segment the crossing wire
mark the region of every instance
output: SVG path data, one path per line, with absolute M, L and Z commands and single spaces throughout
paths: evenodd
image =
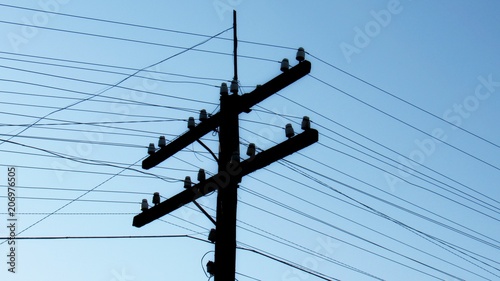
M 307 54 L 321 62 L 345 74 L 354 79 L 372 87 L 383 93 L 388 95 L 401 102 L 419 110 L 435 118 L 452 126 L 453 127 L 462 131 L 494 146 L 500 149 L 499 145 L 476 134 L 435 114 L 427 110 L 404 99 L 388 91 L 383 89 L 380 87 L 346 71 L 318 57 L 313 55 L 310 52 L 306 52 Z
M 81 70 L 97 72 L 125 76 L 129 73 L 114 71 L 100 69 L 79 67 L 67 65 L 51 63 L 34 61 L 30 60 L 14 59 L 12 58 L 0 57 L 0 59 L 13 61 L 18 62 L 34 64 L 43 65 L 54 66 L 63 68 L 67 68 L 77 70 Z M 159 82 L 174 83 L 180 83 L 200 85 L 210 87 L 219 87 L 216 85 L 210 84 L 202 82 L 183 80 L 169 80 L 157 78 L 150 76 L 136 75 L 135 78 L 141 78 Z M 189 78 L 198 79 L 207 79 L 219 81 L 225 81 L 227 80 L 220 79 L 204 78 L 189 76 Z M 185 77 L 188 75 L 174 74 L 170 73 L 168 75 Z
M 179 49 L 184 51 L 191 50 L 198 52 L 227 56 L 233 56 L 233 54 L 229 53 L 203 49 L 198 49 L 194 47 L 185 47 L 176 45 L 160 43 L 141 40 L 119 37 L 92 33 L 79 31 L 41 26 L 25 23 L 19 23 L 2 20 L 0 20 L 0 23 L 11 25 L 44 29 L 46 30 L 65 33 L 107 39 L 136 43 L 150 45 L 155 46 L 166 47 L 174 49 Z M 264 61 L 276 63 L 276 60 L 262 58 L 253 56 L 243 55 L 238 55 L 239 58 L 244 58 Z M 233 28 L 232 27 L 220 33 L 221 34 Z
M 399 118 L 376 107 L 366 102 L 331 84 L 310 74 L 308 76 L 321 83 L 331 88 L 336 90 L 345 95 L 373 109 L 376 111 L 381 113 L 409 127 L 425 135 L 458 151 L 478 161 L 499 171 L 500 171 L 500 168 L 470 153 L 435 136 Z
M 365 228 L 382 236 L 397 242 L 403 245 L 412 249 L 423 253 L 430 256 L 443 262 L 459 268 L 470 273 L 475 274 L 475 273 L 467 269 L 457 265 L 437 256 L 422 250 L 407 243 L 392 237 L 388 235 L 359 222 L 337 213 L 330 210 L 317 204 L 307 200 L 299 196 L 295 195 L 267 182 L 265 182 L 254 177 L 251 178 L 255 180 L 271 187 L 285 194 L 314 207 L 324 211 L 330 214 L 341 218 L 359 226 Z M 251 191 L 250 189 L 246 188 L 240 187 L 242 191 L 248 192 L 265 200 L 274 204 L 281 206 L 281 203 L 278 204 L 268 197 L 255 191 Z M 350 205 L 353 203 L 342 200 L 344 199 L 336 198 Z M 285 206 L 283 203 L 283 209 Z M 355 204 L 354 207 L 358 207 Z
M 403 163 L 400 163 L 359 143 L 336 132 L 327 127 L 315 122 L 317 126 L 330 132 L 338 136 L 348 140 L 369 151 L 407 168 L 407 169 L 430 179 L 438 183 L 446 186 L 454 190 L 453 192 L 442 186 L 439 186 L 419 176 L 413 175 L 413 176 L 453 194 L 457 196 L 465 199 L 497 213 L 500 208 L 450 185 L 444 182 L 426 174 L 414 168 Z M 412 174 L 393 164 L 387 162 L 335 139 L 323 133 L 320 134 L 327 138 L 374 159 L 408 174 L 408 175 L 412 175 Z M 385 170 L 377 166 L 346 153 L 346 152 L 335 149 L 321 142 L 318 143 L 330 150 L 337 152 L 358 160 L 377 169 L 381 170 L 407 183 L 408 181 Z M 422 165 L 422 164 L 408 157 L 404 157 L 436 173 L 462 186 L 475 193 L 487 198 L 492 201 L 499 203 L 497 200 L 480 192 L 475 190 L 475 189 L 458 182 L 442 174 L 435 170 Z M 297 121 L 293 120 L 283 115 L 282 117 L 294 123 L 299 124 Z M 477 201 L 476 202 L 464 197 L 456 192 L 463 194 Z M 352 130 L 349 130 L 373 142 L 372 140 Z M 307 109 L 317 114 L 321 115 L 321 114 L 307 107 Z M 332 119 L 331 121 L 343 127 L 345 127 Z M 486 207 L 478 203 L 479 202 L 490 207 Z M 291 101 L 295 104 L 299 105 L 296 101 Z M 306 108 L 302 105 L 299 106 Z M 376 142 L 375 143 L 382 145 Z
M 124 78 L 102 90 L 86 98 L 68 105 L 59 109 L 53 111 L 45 115 L 37 120 L 32 124 L 36 124 L 41 121 L 45 118 L 55 113 L 60 112 L 64 110 L 77 105 L 100 95 L 113 88 L 118 86 L 122 83 L 126 81 L 130 78 L 133 77 L 144 69 L 151 68 L 162 63 L 185 53 L 207 42 L 232 28 L 228 28 L 223 31 L 218 33 L 207 39 L 190 47 L 183 50 L 157 62 L 138 70 Z M 16 135 L 19 135 L 30 128 L 32 126 L 27 126 Z M 0 142 L 0 145 L 4 143 L 5 142 Z M 9 140 L 13 138 L 12 136 Z
M 444 272 L 439 269 L 433 267 L 433 269 L 434 269 L 442 273 Z M 450 276 L 454 276 L 452 275 L 448 273 Z M 456 277 L 455 275 L 454 277 Z M 411 258 L 410 257 L 410 259 L 411 259 Z
M 130 67 L 113 65 L 109 64 L 87 62 L 75 60 L 64 59 L 45 56 L 36 55 L 28 54 L 21 54 L 3 51 L 0 51 L 0 54 L 5 54 L 15 56 L 19 56 L 34 59 L 38 59 L 61 62 L 75 64 L 79 64 L 96 67 L 100 67 L 123 70 L 132 71 L 137 71 L 141 69 Z M 195 76 L 177 73 L 167 72 L 162 71 L 145 69 L 141 72 L 157 75 L 164 75 L 175 76 L 199 80 L 206 80 L 222 82 L 229 82 L 225 79 L 206 77 Z M 60 64 L 44 62 L 23 60 L 19 59 L 9 59 L 11 60 L 15 60 L 34 63 L 39 64 L 69 68 L 80 70 L 96 71 L 106 73 L 127 75 L 129 73 L 126 73 L 111 71 L 94 68 L 73 66 Z M 151 77 L 138 76 L 134 77 L 150 78 Z
M 342 192 L 304 172 L 301 172 L 296 169 L 288 166 L 293 170 L 306 177 L 335 192 L 364 207 L 371 211 L 375 214 L 390 221 L 395 223 L 427 240 L 432 240 L 452 249 L 454 249 L 453 247 L 449 247 L 450 242 L 442 243 L 443 240 L 410 226 L 390 216 L 385 214 L 350 196 L 349 196 Z M 316 172 L 310 169 L 298 164 L 284 160 L 282 162 L 287 162 L 291 164 L 309 172 L 317 174 L 331 181 L 336 183 L 350 188 L 351 189 L 356 189 L 352 186 L 347 184 L 333 178 Z M 495 274 L 472 262 L 462 257 L 460 257 L 472 264 L 500 278 L 500 276 Z M 489 264 L 483 262 L 484 264 L 497 270 L 499 269 Z M 492 247 L 499 248 L 498 246 L 492 244 Z M 369 195 L 367 192 L 363 194 Z M 371 194 L 370 197 L 374 197 Z M 472 258 L 470 255 L 466 255 Z

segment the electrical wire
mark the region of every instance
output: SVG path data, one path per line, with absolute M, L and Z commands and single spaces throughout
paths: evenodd
M 451 227 L 422 215 L 416 212 L 410 210 L 401 206 L 379 197 L 364 191 L 351 185 L 348 185 L 330 177 L 294 163 L 289 163 L 296 166 L 297 166 L 311 173 L 316 174 L 329 180 L 347 187 L 357 192 L 379 201 L 396 208 L 418 217 L 434 223 L 441 226 L 472 239 L 489 246 L 500 250 L 500 246 L 488 241 L 479 238 L 472 235 Z M 365 184 L 373 186 L 363 181 L 359 181 Z M 496 239 L 488 238 L 490 239 L 498 243 Z M 326 185 L 323 183 L 318 181 L 322 185 Z M 326 186 L 331 189 L 331 187 L 327 185 Z M 332 189 L 336 192 L 336 190 Z
M 290 101 L 299 106 L 317 114 L 333 123 L 342 127 L 354 133 L 395 153 L 404 158 L 417 164 L 422 167 L 458 184 L 463 187 L 492 201 L 500 204 L 500 202 L 491 197 L 484 194 L 478 191 L 474 188 L 470 187 L 451 178 L 412 159 L 397 152 L 354 131 L 312 109 L 307 107 L 292 100 L 288 99 Z M 419 174 L 435 181 L 443 185 L 445 185 L 458 192 L 466 195 L 480 202 L 496 209 L 500 209 L 476 197 L 458 189 L 435 178 L 423 173 L 416 169 L 406 164 L 398 162 L 370 148 L 340 134 L 325 126 L 315 122 L 315 125 L 327 131 L 356 144 L 357 145 L 373 153 L 400 165 L 415 173 Z M 344 143 L 329 136 L 322 132 L 321 135 L 327 138 L 350 148 L 367 156 L 397 169 L 410 175 L 412 175 L 402 169 L 377 158 L 351 146 Z M 298 122 L 291 120 L 289 116 L 285 116 L 281 114 L 278 114 L 279 116 L 297 124 Z M 320 142 L 318 143 L 330 149 L 332 149 Z M 269 112 L 273 112 L 273 111 L 263 108 Z M 283 97 L 282 95 L 278 94 L 278 95 Z
M 376 212 L 375 214 L 377 214 Z
M 454 276 L 449 273 L 444 272 L 441 270 L 437 268 L 433 267 L 429 265 L 418 261 L 410 257 L 402 255 L 405 257 L 422 265 L 422 264 L 433 269 L 437 271 L 448 275 L 453 277 L 457 277 L 455 276 Z M 394 251 L 392 251 L 384 247 L 384 249 L 386 249 L 392 252 L 393 253 L 397 253 Z M 419 271 L 425 274 L 428 274 L 421 271 Z M 359 238 L 361 237 L 357 236 L 355 236 Z M 368 241 L 372 243 L 374 242 Z M 378 245 L 382 247 L 384 246 Z M 377 245 L 379 244 L 374 244 Z
M 185 47 L 176 45 L 153 42 L 135 39 L 126 38 L 108 35 L 104 35 L 100 34 L 72 30 L 57 28 L 50 28 L 52 27 L 34 25 L 26 23 L 19 23 L 2 20 L 0 20 L 0 23 L 11 25 L 44 29 L 51 31 L 77 35 L 107 39 L 127 42 L 134 43 L 142 44 L 154 46 L 164 47 L 186 51 L 189 50 L 205 53 L 218 55 L 229 56 L 233 56 L 233 53 L 228 53 L 210 50 L 202 49 L 197 49 L 194 47 Z M 272 62 L 276 63 L 276 60 L 262 58 L 253 56 L 245 55 L 238 55 L 238 58 L 242 58 Z M 224 31 L 225 32 L 233 28 L 231 27 Z
M 90 71 L 125 76 L 129 73 L 115 71 L 105 70 L 100 69 L 79 67 L 60 64 L 51 63 L 34 61 L 18 59 L 2 57 L 0 59 L 26 63 L 53 66 L 72 69 Z M 211 87 L 219 87 L 216 85 L 210 84 L 202 82 L 192 81 L 168 80 L 164 79 L 156 78 L 152 76 L 148 76 L 136 75 L 135 78 L 141 78 L 159 82 L 172 83 L 191 84 L 204 86 Z M 178 76 L 185 77 L 188 75 L 177 74 L 173 74 L 169 73 L 169 75 L 173 75 Z M 225 81 L 226 80 L 219 79 L 203 78 L 206 79 L 221 81 Z M 15 68 L 11 67 L 5 67 L 9 69 L 16 70 Z M 195 79 L 203 79 L 198 77 Z M 119 66 L 115 68 L 120 68 Z M 188 78 L 193 78 L 192 76 Z
M 116 174 L 109 177 L 108 178 L 97 185 L 78 196 L 66 203 L 49 214 L 44 216 L 40 219 L 19 231 L 17 235 L 21 234 L 50 217 L 53 214 L 58 212 L 76 201 L 80 200 L 81 198 L 90 193 L 94 190 L 98 188 L 108 182 L 114 178 L 119 174 L 130 168 L 137 163 L 143 159 L 139 159 L 134 163 L 122 169 L 117 173 Z M 0 243 L 0 245 L 5 243 L 8 240 L 4 240 L 4 241 Z
M 57 58 L 52 57 L 35 55 L 31 54 L 23 54 L 1 51 L 0 50 L 0 54 L 6 54 L 8 55 L 25 57 L 33 59 L 38 59 L 61 62 L 74 64 L 78 64 L 96 67 L 100 67 L 123 70 L 128 71 L 138 71 L 141 69 L 130 67 L 113 65 L 109 64 L 97 63 Z M 191 75 L 153 70 L 146 69 L 141 71 L 144 73 L 148 73 L 152 75 L 165 75 L 174 76 L 193 79 L 200 80 L 207 80 L 221 82 L 227 82 L 227 80 L 218 78 L 194 76 Z M 109 71 L 94 68 L 70 66 L 59 64 L 43 62 L 23 60 L 19 59 L 12 59 L 15 60 L 43 64 L 51 66 L 66 67 L 80 70 L 99 71 L 106 73 L 117 74 L 122 74 L 111 71 L 107 72 Z M 129 73 L 123 73 L 124 76 Z M 151 77 L 144 77 L 149 79 Z M 139 75 L 134 77 L 140 77 Z
M 367 274 L 370 276 L 374 276 L 372 275 L 371 275 L 358 269 L 351 267 L 348 266 L 342 263 L 335 261 L 335 263 L 348 268 L 355 271 L 360 273 Z M 195 211 L 200 212 L 199 210 L 191 208 L 191 209 Z M 275 241 L 277 241 L 272 238 L 266 237 L 269 239 Z M 330 259 L 326 259 L 331 262 L 335 260 Z M 213 210 L 213 209 L 206 206 L 203 207 L 207 208 Z M 237 227 L 241 228 L 243 227 L 239 226 Z M 244 230 L 251 231 L 247 229 L 246 229 Z M 309 254 L 312 252 L 308 252 Z M 324 258 L 326 257 L 322 257 L 320 258 Z M 295 247 L 294 247 L 294 248 L 298 249 Z M 253 233 L 255 233 L 254 231 Z M 260 235 L 262 235 L 261 233 Z
M 194 102 L 206 104 L 211 104 L 207 101 L 201 101 L 198 99 L 192 99 L 184 97 L 180 97 L 178 96 L 165 94 L 144 90 L 122 86 L 119 86 L 122 82 L 113 84 L 82 79 L 78 78 L 74 78 L 66 76 L 58 75 L 30 70 L 18 68 L 4 66 L 0 66 L 0 68 L 4 68 L 34 74 L 56 78 L 62 79 L 91 84 L 109 87 L 106 91 L 115 88 L 143 93 L 162 97 L 166 97 L 174 99 L 184 100 Z M 128 75 L 125 79 L 129 78 Z M 7 79 L 2 81 L 8 81 Z M 105 92 L 104 90 L 101 94 Z M 216 103 L 211 103 L 214 105 Z
M 305 268 L 292 263 L 289 261 L 275 257 L 274 257 L 267 253 L 262 252 L 264 251 L 259 251 L 254 249 L 237 246 L 236 248 L 240 250 L 242 250 L 254 253 L 270 259 L 275 261 L 286 265 L 293 268 L 319 278 L 323 280 L 331 281 L 332 280 L 341 280 L 335 278 L 324 275 Z
M 442 218 L 444 217 L 440 216 L 433 212 L 431 212 L 403 199 L 396 196 L 392 194 L 390 194 L 374 186 L 373 185 L 360 180 L 358 178 L 350 176 L 343 172 L 339 171 L 339 170 L 334 168 L 329 165 L 323 163 L 304 155 L 299 152 L 298 154 L 299 154 L 319 164 L 326 166 L 326 167 L 341 173 L 345 175 L 349 176 L 349 177 L 361 182 L 373 187 L 382 192 L 389 195 L 390 196 L 397 198 L 418 208 L 422 209 L 435 215 Z M 498 243 L 498 241 L 493 239 L 494 241 Z M 465 227 L 459 224 L 457 224 L 463 227 Z M 493 238 L 487 237 L 485 237 L 491 239 Z M 244 130 L 247 130 L 243 128 L 241 128 Z M 266 139 L 269 141 L 272 141 L 268 139 Z
M 237 228 L 242 229 L 246 231 L 260 236 L 270 240 L 277 243 L 284 245 L 296 250 L 300 251 L 304 253 L 321 259 L 348 269 L 367 276 L 372 277 L 379 280 L 384 280 L 382 279 L 362 270 L 346 264 L 334 259 L 313 251 L 305 247 L 277 235 L 271 233 L 241 220 L 237 219 L 237 223 L 249 226 L 260 231 L 260 232 L 265 233 L 265 235 L 254 231 L 240 225 L 237 225 Z M 241 203 L 254 207 L 253 205 L 240 200 Z M 203 206 L 206 208 L 211 210 L 215 212 L 214 209 L 207 206 Z M 260 208 L 255 207 L 259 210 Z M 190 208 L 195 211 L 197 210 Z
M 298 172 L 307 178 L 311 179 L 320 184 L 335 192 L 372 211 L 379 216 L 397 224 L 417 234 L 420 234 L 424 236 L 440 243 L 448 247 L 449 242 L 445 243 L 441 243 L 442 239 L 438 239 L 435 237 L 412 227 L 383 213 L 378 211 L 371 207 L 336 189 L 316 179 L 311 176 L 301 172 Z M 354 187 L 331 178 L 327 176 L 322 175 L 332 181 L 347 187 L 353 189 Z M 310 172 L 314 172 L 307 168 L 300 165 L 294 163 L 294 165 Z M 481 269 L 485 270 L 485 269 L 472 262 L 467 260 L 470 263 L 481 268 Z M 293 169 L 294 171 L 298 171 L 297 169 Z M 491 265 L 487 264 L 488 266 L 492 267 Z M 493 274 L 492 272 L 488 271 L 488 272 Z M 498 270 L 497 268 L 493 267 L 494 268 Z
M 453 148 L 453 149 L 462 153 L 478 161 L 499 171 L 500 171 L 500 168 L 466 151 L 435 136 L 399 118 L 376 107 L 364 101 L 329 83 L 310 74 L 308 76 L 321 83 L 331 88 L 336 90 L 341 93 L 365 105 L 384 115 L 385 115 L 413 129 L 439 142 L 444 144 L 449 147 Z
M 124 22 L 121 22 L 104 19 L 100 19 L 98 18 L 85 16 L 68 14 L 54 11 L 44 10 L 37 9 L 19 6 L 4 4 L 0 4 L 0 6 L 11 8 L 31 11 L 36 12 L 41 12 L 56 15 L 74 18 L 101 22 L 127 26 L 130 27 L 135 27 L 154 30 L 180 34 L 187 35 L 202 37 L 206 38 L 210 38 L 212 36 L 203 34 L 170 29 L 155 27 L 137 24 L 133 24 Z M 231 39 L 226 39 L 229 40 Z
M 352 176 L 333 167 L 325 163 L 312 158 L 299 152 L 296 154 L 300 155 L 325 167 L 340 173 L 360 182 L 372 187 L 392 197 L 396 198 L 412 205 L 421 209 L 426 210 L 416 205 L 393 194 L 391 194 L 365 181 L 363 181 L 356 177 Z M 393 203 L 370 194 L 369 196 L 373 197 L 380 201 L 390 204 L 413 214 L 418 214 L 403 207 L 401 207 Z M 483 240 L 478 238 L 474 238 L 477 240 L 490 245 L 495 245 Z M 462 231 L 456 230 L 460 233 L 470 237 L 475 237 Z M 431 220 L 428 218 L 419 214 L 419 216 L 424 217 L 428 220 L 432 222 L 436 222 L 435 220 Z M 245 129 L 246 128 L 241 128 L 241 129 L 249 132 L 255 134 L 253 131 Z M 363 192 L 358 189 L 355 189 L 359 192 L 361 192 L 366 195 L 366 192 Z M 485 215 L 496 220 L 496 218 L 486 214 Z M 478 213 L 484 214 L 483 212 L 476 210 Z M 458 205 L 465 206 L 464 204 L 460 204 Z M 487 237 L 491 240 L 492 238 Z M 266 139 L 270 141 L 272 140 Z M 266 168 L 263 169 L 267 170 Z M 495 241 L 497 240 L 492 239 Z M 449 228 L 449 226 L 446 227 Z
M 104 19 L 99 19 L 99 18 L 77 15 L 51 11 L 30 8 L 11 5 L 4 4 L 0 4 L 2 6 L 12 8 L 46 13 L 63 16 L 75 18 L 114 24 L 126 26 L 146 29 L 166 32 L 175 33 L 186 35 L 202 37 L 208 38 L 211 36 L 209 35 L 197 33 L 164 28 L 148 26 L 139 24 L 135 24 Z M 243 40 L 239 39 L 238 42 L 262 46 L 292 50 L 296 50 L 296 48 L 289 47 L 272 44 Z M 234 40 L 231 38 L 218 37 L 215 39 L 230 41 Z
M 475 273 L 467 269 L 460 266 L 454 264 L 444 259 L 432 254 L 422 250 L 407 243 L 392 237 L 356 221 L 340 214 L 334 212 L 328 209 L 310 201 L 286 191 L 276 186 L 258 179 L 249 175 L 253 179 L 269 186 L 281 192 L 298 200 L 306 203 L 314 207 L 324 211 L 332 215 L 339 217 L 352 223 L 376 233 L 377 234 L 399 243 L 403 245 L 412 249 L 430 256 L 443 262 L 473 274 Z M 240 189 L 251 194 L 269 202 L 275 204 L 284 208 L 281 204 L 277 204 L 272 200 L 268 197 L 247 188 L 240 187 Z M 249 205 L 254 208 L 261 209 L 261 208 L 255 206 L 247 203 L 243 203 Z M 267 212 L 266 210 L 262 210 L 263 212 Z
M 483 267 L 483 269 L 484 269 L 484 268 Z M 488 272 L 489 272 L 489 271 L 488 270 Z M 490 273 L 491 273 L 491 272 L 490 271 Z
M 305 52 L 309 55 L 319 61 L 329 66 L 354 79 L 372 87 L 385 94 L 386 94 L 403 103 L 419 110 L 435 118 L 452 126 L 453 128 L 458 129 L 475 137 L 496 147 L 500 149 L 500 146 L 474 133 L 439 116 L 429 111 L 406 100 L 388 91 L 383 89 L 380 87 L 346 71 L 318 57 L 311 54 L 310 52 Z
M 171 59 L 178 56 L 203 44 L 209 41 L 213 38 L 218 36 L 226 31 L 232 29 L 229 28 L 201 42 L 170 56 L 155 63 L 147 66 L 135 72 L 120 80 L 116 83 L 111 85 L 104 89 L 86 98 L 68 105 L 59 109 L 53 111 L 45 115 L 37 120 L 32 124 L 36 124 L 41 121 L 45 118 L 53 114 L 64 110 L 74 106 L 91 99 L 102 94 L 111 89 L 118 86 L 130 78 L 139 73 L 144 69 L 147 69 L 153 67 Z M 32 126 L 28 126 L 16 134 L 19 135 L 30 128 Z M 0 142 L 0 145 L 4 143 Z M 9 140 L 13 138 L 11 137 Z
M 70 108 L 66 110 L 79 112 L 92 113 L 106 115 L 112 115 L 126 117 L 144 118 L 157 119 L 161 119 L 175 121 L 187 121 L 187 119 L 172 118 L 168 118 L 163 116 L 143 115 L 135 114 L 128 114 L 117 112 L 112 112 L 100 110 L 82 109 L 74 108 Z M 16 102 L 11 102 L 1 101 L 0 104 L 3 104 L 23 107 L 39 108 L 56 109 L 59 108 L 55 106 L 35 104 L 31 104 Z M 12 124 L 0 124 L 0 126 L 8 126 L 6 125 L 15 126 Z
M 193 236 L 191 235 L 201 234 L 199 233 L 195 233 L 191 234 L 166 235 L 112 235 L 108 236 L 104 235 L 100 236 L 36 236 L 22 237 L 16 236 L 15 240 L 84 240 L 105 239 L 143 239 L 166 238 L 187 238 L 199 241 L 206 242 L 210 242 Z M 0 237 L 1 240 L 7 239 L 7 240 L 11 237 Z
M 129 105 L 136 106 L 145 106 L 149 107 L 170 109 L 174 110 L 178 110 L 187 112 L 198 113 L 198 111 L 190 108 L 177 107 L 165 105 L 154 104 L 138 101 L 129 100 L 125 99 L 108 96 L 99 96 L 104 99 L 94 98 L 93 100 L 89 100 L 88 103 L 104 103 L 109 104 L 110 100 L 115 104 Z M 65 97 L 58 95 L 52 95 L 38 94 L 22 92 L 4 91 L 0 91 L 0 93 L 12 94 L 17 96 L 21 95 L 23 96 L 38 97 L 54 99 L 75 100 L 81 100 L 80 98 L 72 97 Z M 84 92 L 63 88 L 53 87 L 41 84 L 29 83 L 29 85 L 48 88 L 52 90 L 64 91 L 90 96 L 91 94 Z M 9 82 L 19 83 L 22 84 L 27 82 L 23 81 L 13 80 L 9 80 Z
M 279 206 L 283 207 L 309 219 L 319 222 L 332 228 L 356 238 L 361 240 L 367 243 L 385 250 L 396 255 L 403 257 L 411 261 L 429 268 L 437 271 L 448 276 L 462 280 L 456 276 L 452 275 L 451 273 L 447 273 L 439 269 L 428 264 L 410 257 L 377 243 L 336 226 L 323 220 L 321 220 L 298 210 L 295 208 L 280 204 L 277 200 L 267 199 L 270 200 L 275 204 Z M 345 240 L 338 238 L 332 236 L 320 231 L 316 231 L 312 228 L 291 220 L 284 217 L 257 207 L 251 205 L 246 203 L 240 202 L 246 205 L 256 208 L 261 211 L 305 228 L 341 242 L 384 259 L 388 260 L 397 264 L 408 268 L 429 276 L 437 278 L 437 276 L 428 273 L 390 258 L 354 244 Z M 252 193 L 249 189 L 245 189 L 246 192 Z

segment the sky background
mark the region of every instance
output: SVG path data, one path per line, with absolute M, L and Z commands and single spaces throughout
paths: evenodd
M 213 224 L 191 204 L 141 228 L 132 227 L 132 218 L 140 212 L 140 201 L 159 191 L 164 200 L 182 191 L 185 175 L 195 180 L 200 167 L 212 176 L 218 168 L 207 150 L 195 143 L 147 172 L 139 166 L 147 154 L 148 143 L 157 143 L 160 134 L 171 140 L 187 130 L 186 121 L 204 108 L 210 113 L 218 112 L 219 84 L 232 80 L 232 9 L 238 12 L 240 95 L 280 74 L 280 61 L 287 57 L 294 66 L 297 47 L 304 47 L 313 66 L 310 74 L 259 104 L 250 114 L 240 114 L 241 156 L 245 158 L 246 144 L 253 142 L 263 151 L 286 139 L 283 127 L 290 122 L 299 134 L 302 116 L 309 116 L 320 135 L 320 142 L 244 178 L 239 189 L 237 245 L 256 251 L 237 250 L 237 280 L 500 280 L 500 223 L 500 134 L 498 128 L 500 102 L 499 41 L 498 33 L 500 4 L 496 1 L 259 1 L 237 0 L 195 1 L 37 1 L 0 2 L 0 140 L 0 226 L 0 237 L 7 237 L 7 168 L 16 167 L 17 237 L 66 237 L 184 235 L 197 238 L 100 239 L 16 240 L 16 274 L 9 273 L 7 239 L 0 246 L 0 280 L 96 280 L 100 281 L 157 280 L 208 280 L 204 265 L 213 258 L 214 244 L 204 242 Z M 198 200 L 215 217 L 216 193 Z M 209 133 L 202 141 L 217 153 L 218 135 Z M 299 266 L 316 275 L 298 271 Z

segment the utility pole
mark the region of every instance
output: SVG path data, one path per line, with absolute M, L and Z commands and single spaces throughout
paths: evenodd
M 225 83 L 221 86 L 220 99 L 220 111 L 209 117 L 200 117 L 201 123 L 195 126 L 188 123 L 189 131 L 167 144 L 159 143 L 161 149 L 155 150 L 154 145 L 150 143 L 150 156 L 143 161 L 142 165 L 143 169 L 149 169 L 159 164 L 182 149 L 218 127 L 220 150 L 218 160 L 218 173 L 210 178 L 200 180 L 198 184 L 185 186 L 185 190 L 161 203 L 155 198 L 155 206 L 148 208 L 147 202 L 142 207 L 143 212 L 135 216 L 133 220 L 133 226 L 141 227 L 205 195 L 217 190 L 216 230 L 215 247 L 215 260 L 212 270 L 214 281 L 235 281 L 237 193 L 239 184 L 244 176 L 283 158 L 318 141 L 318 132 L 310 127 L 309 119 L 305 117 L 302 125 L 303 133 L 294 136 L 293 130 L 289 124 L 286 129 L 287 140 L 269 149 L 256 154 L 254 147 L 252 152 L 246 152 L 251 157 L 240 162 L 239 121 L 239 114 L 244 112 L 248 114 L 253 106 L 308 74 L 311 68 L 310 62 L 304 60 L 305 51 L 300 47 L 297 55 L 298 65 L 289 69 L 288 60 L 283 60 L 281 67 L 282 73 L 268 82 L 258 87 L 250 93 L 242 95 L 238 95 L 237 50 L 236 14 L 233 10 L 234 30 L 234 77 L 229 90 Z
M 237 196 L 238 183 L 242 180 L 235 173 L 228 173 L 229 177 L 227 186 L 219 189 L 217 197 L 216 222 L 215 264 L 215 270 L 214 281 L 235 280 L 236 244 Z M 234 75 L 230 90 L 231 94 L 222 93 L 220 97 L 220 110 L 222 121 L 220 122 L 219 133 L 220 152 L 219 157 L 219 173 L 238 166 L 240 161 L 239 136 L 239 128 L 238 107 L 239 103 L 238 86 L 237 61 L 237 38 L 236 11 L 233 11 L 234 63 Z

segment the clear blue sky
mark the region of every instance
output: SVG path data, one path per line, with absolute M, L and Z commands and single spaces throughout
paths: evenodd
M 261 255 L 265 254 L 334 280 L 500 280 L 500 223 L 500 135 L 498 129 L 500 101 L 500 42 L 498 35 L 500 4 L 496 1 L 314 1 L 259 1 L 237 0 L 195 1 L 39 1 L 0 1 L 0 115 L 0 144 L 0 237 L 8 236 L 8 167 L 16 167 L 16 236 L 37 237 L 188 235 L 205 240 L 213 224 L 191 204 L 139 229 L 132 226 L 132 218 L 140 212 L 140 201 L 159 191 L 165 200 L 183 190 L 184 176 L 195 179 L 199 167 L 213 174 L 218 168 L 208 153 L 196 143 L 151 170 L 143 171 L 139 165 L 147 153 L 147 146 L 164 134 L 169 141 L 186 131 L 186 120 L 202 109 L 217 113 L 220 83 L 233 78 L 231 29 L 188 52 L 176 54 L 232 27 L 232 8 L 238 11 L 240 95 L 280 74 L 280 61 L 287 57 L 294 66 L 297 47 L 304 47 L 312 64 L 311 74 L 261 103 L 252 113 L 240 115 L 242 157 L 250 141 L 263 151 L 285 140 L 284 126 L 291 122 L 298 133 L 303 115 L 311 116 L 312 126 L 320 132 L 320 142 L 243 179 L 239 193 L 238 222 L 238 244 L 259 253 L 237 250 L 237 280 L 323 280 Z M 7 239 L 0 246 L 0 280 L 207 280 L 203 267 L 213 256 L 214 245 L 192 238 L 106 239 L 16 240 L 16 274 L 9 272 Z M 216 193 L 199 200 L 208 212 L 215 216 Z M 202 140 L 217 153 L 217 135 L 207 134 Z M 145 69 L 133 77 L 134 69 Z

